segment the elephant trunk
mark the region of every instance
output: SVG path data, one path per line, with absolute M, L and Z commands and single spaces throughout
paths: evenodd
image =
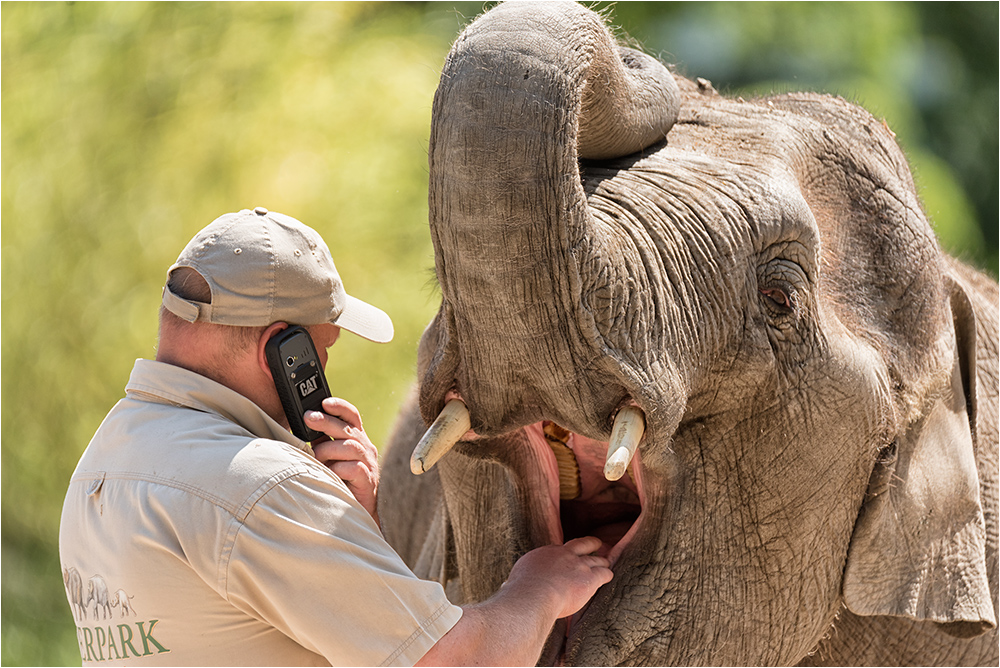
M 618 47 L 598 16 L 576 3 L 511 3 L 499 6 L 469 26 L 449 53 L 435 98 L 430 143 L 430 225 L 444 306 L 422 341 L 422 409 L 428 421 L 436 415 L 448 390 L 476 394 L 472 426 L 479 433 L 496 433 L 542 418 L 562 420 L 580 431 L 607 438 L 610 416 L 579 417 L 629 399 L 600 382 L 582 383 L 573 370 L 605 365 L 608 355 L 585 296 L 595 269 L 580 264 L 598 258 L 614 259 L 613 240 L 596 228 L 582 186 L 578 160 L 627 156 L 663 139 L 677 118 L 680 94 L 673 77 L 661 63 L 641 53 Z M 604 287 L 618 295 L 630 288 L 621 285 Z

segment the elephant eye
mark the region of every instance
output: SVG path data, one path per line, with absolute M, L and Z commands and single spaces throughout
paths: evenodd
M 795 308 L 795 295 L 781 288 L 760 288 L 760 292 L 766 300 L 769 306 L 783 312 L 792 312 Z
M 808 298 L 808 293 L 805 289 L 808 283 L 805 273 L 800 265 L 792 260 L 780 256 L 772 259 L 763 264 L 758 271 L 757 284 L 760 306 L 765 317 L 771 325 L 783 330 L 795 325 L 803 314 L 804 308 L 803 300 Z

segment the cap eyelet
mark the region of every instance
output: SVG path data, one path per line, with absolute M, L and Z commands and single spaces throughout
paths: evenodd
M 242 253 L 242 249 L 241 248 L 237 248 L 235 249 L 234 250 L 234 254 L 239 255 Z

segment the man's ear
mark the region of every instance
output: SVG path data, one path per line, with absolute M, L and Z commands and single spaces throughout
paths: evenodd
M 269 340 L 278 333 L 288 328 L 288 323 L 279 321 L 272 324 L 264 330 L 258 341 L 257 348 L 257 360 L 260 367 L 267 377 L 273 381 L 273 376 L 267 361 L 266 352 L 266 346 Z

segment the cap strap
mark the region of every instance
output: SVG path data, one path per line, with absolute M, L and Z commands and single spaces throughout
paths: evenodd
M 165 285 L 163 290 L 162 303 L 170 312 L 187 321 L 192 323 L 198 320 L 203 306 L 211 308 L 209 304 L 202 304 L 184 299 L 180 297 L 170 290 L 169 286 Z

